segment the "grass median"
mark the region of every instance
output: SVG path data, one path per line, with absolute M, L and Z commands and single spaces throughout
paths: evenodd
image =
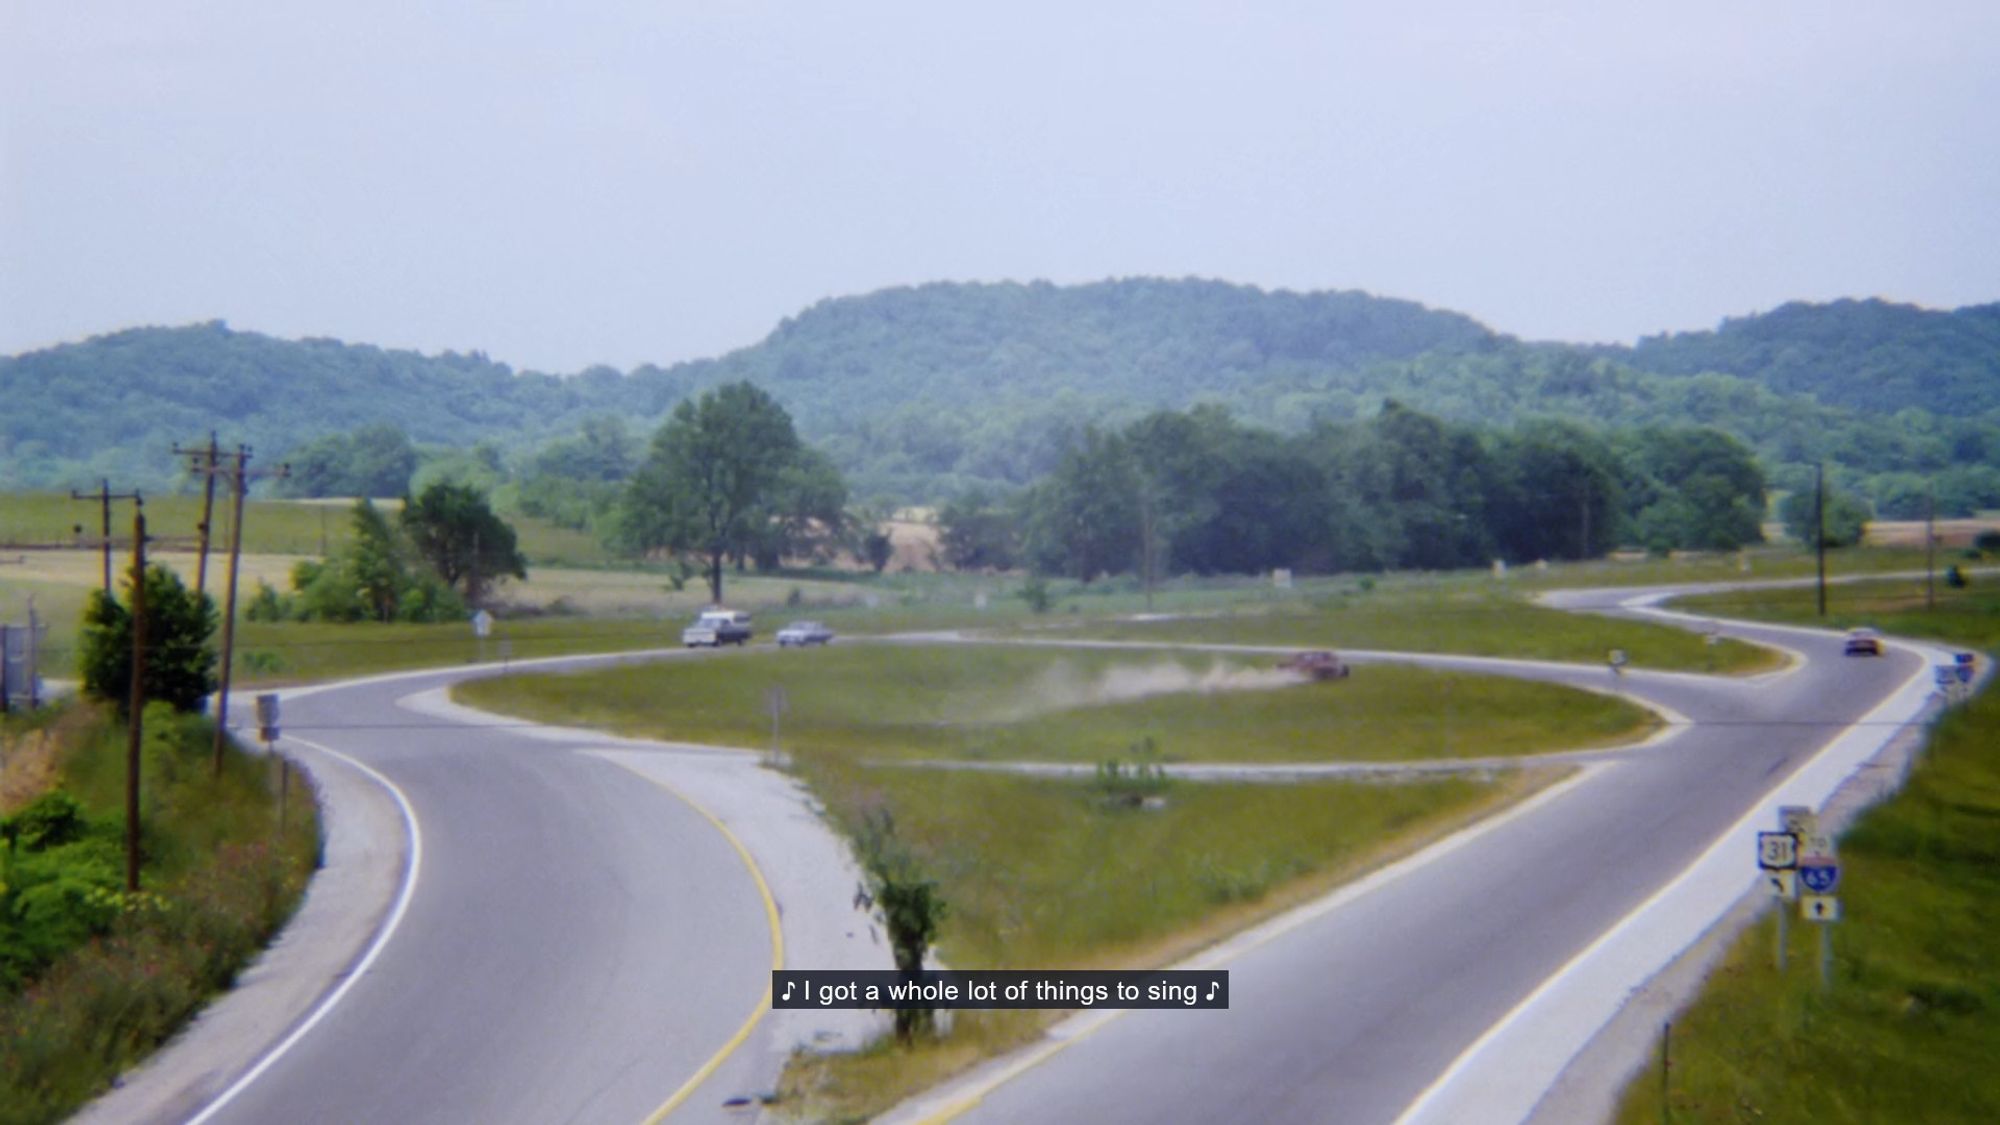
M 2000 899 L 2000 696 L 1989 690 L 1941 719 L 1902 792 L 1862 815 L 1840 841 L 1842 920 L 1831 928 L 1834 958 L 1831 988 L 1821 989 L 1815 970 L 1818 934 L 1811 924 L 1790 925 L 1789 969 L 1781 976 L 1774 965 L 1775 920 L 1768 917 L 1739 938 L 1692 1007 L 1673 1022 L 1670 1069 L 1663 1092 L 1658 1061 L 1625 1092 L 1617 1120 L 1632 1125 L 1654 1122 L 1991 1122 L 2000 1119 L 2000 994 L 2000 931 L 1993 904 Z M 1990 653 L 2000 650 L 2000 592 L 1940 590 L 1936 608 L 1926 608 L 1922 584 L 1898 581 L 1833 588 L 1830 623 L 1873 623 L 1892 633 L 1933 638 Z M 1704 597 L 1705 611 L 1796 622 L 1819 622 L 1811 589 Z
M 1548 684 L 1405 667 L 1363 667 L 1346 680 L 1309 683 L 1275 669 L 1275 658 L 992 645 L 837 644 L 823 650 L 726 652 L 586 673 L 518 676 L 459 685 L 456 695 L 470 704 L 565 725 L 590 725 L 660 739 L 760 748 L 772 743 L 769 699 L 781 688 L 786 702 L 777 733 L 783 749 L 821 759 L 1097 762 L 1126 756 L 1145 739 L 1164 762 L 1402 761 L 1432 758 L 1518 755 L 1556 749 L 1596 747 L 1632 739 L 1651 729 L 1651 714 L 1623 700 Z
M 768 703 L 784 688 L 777 740 L 835 823 L 850 832 L 872 813 L 885 810 L 948 904 L 938 944 L 944 962 L 962 968 L 1132 968 L 1164 965 L 1436 839 L 1563 776 L 1558 767 L 1389 782 L 1329 781 L 1273 785 L 1167 780 L 1148 789 L 1149 803 L 1101 777 L 1068 779 L 908 768 L 915 759 L 1060 761 L 1297 761 L 1356 757 L 1395 760 L 1478 753 L 1520 754 L 1629 737 L 1645 728 L 1646 715 L 1623 701 L 1543 684 L 1406 669 L 1362 668 L 1346 681 L 1296 684 L 1263 660 L 1190 654 L 983 645 L 839 644 L 821 651 L 723 653 L 585 674 L 518 676 L 459 685 L 455 696 L 472 705 L 562 724 L 586 723 L 635 735 L 762 749 L 773 741 Z M 1058 1016 L 1043 1012 L 961 1012 L 948 1036 L 903 1049 L 886 1043 L 852 1054 L 796 1058 L 779 1096 L 786 1111 L 811 1120 L 862 1120 L 908 1095 L 1036 1034 Z
M 1045 626 L 1102 638 L 1165 643 L 1227 643 L 1346 648 L 1499 656 L 1599 664 L 1615 649 L 1625 651 L 1634 667 L 1733 674 L 1761 671 L 1778 666 L 1778 655 L 1760 647 L 1726 639 L 1713 644 L 1694 632 L 1667 626 L 1550 609 L 1532 604 L 1512 590 L 1461 580 L 1427 585 L 1333 588 L 1310 597 L 1271 602 L 1246 613 Z

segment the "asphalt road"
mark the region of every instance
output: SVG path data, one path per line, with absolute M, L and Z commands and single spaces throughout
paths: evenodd
M 1907 652 L 1876 659 L 1844 659 L 1838 640 L 1731 625 L 1729 634 L 1795 651 L 1804 661 L 1788 672 L 1745 681 L 1631 673 L 1616 681 L 1625 692 L 1669 706 L 1695 724 L 1615 764 L 1599 767 L 1553 799 L 1484 833 L 1472 844 L 1423 864 L 1218 965 L 1231 971 L 1231 1009 L 1223 1012 L 1137 1011 L 1087 1024 L 1041 1061 L 995 1084 L 974 1083 L 922 1107 L 924 1113 L 959 1111 L 966 1122 L 1057 1120 L 1105 1122 L 1394 1122 L 1472 1044 L 1568 962 L 1688 865 L 1790 772 L 1894 691 L 1921 663 Z M 1571 601 L 1605 608 L 1633 592 L 1621 591 Z
M 695 809 L 611 762 L 507 728 L 477 728 L 396 705 L 398 699 L 445 682 L 439 677 L 325 691 L 286 704 L 285 731 L 372 765 L 406 794 L 422 829 L 421 866 L 406 916 L 373 965 L 320 1023 L 213 1118 L 222 1122 L 636 1122 L 646 1119 L 725 1045 L 762 1002 L 774 953 L 763 901 L 730 841 Z
M 744 1035 L 745 1021 L 761 1008 L 774 953 L 766 902 L 733 842 L 693 806 L 635 775 L 634 752 L 559 744 L 521 727 L 468 725 L 461 716 L 407 705 L 463 672 L 322 690 L 286 704 L 286 732 L 367 763 L 404 793 L 422 829 L 422 859 L 405 917 L 373 963 L 315 1026 L 211 1118 L 219 1122 L 644 1121 Z M 1842 660 L 1837 643 L 1732 626 L 1730 633 L 1799 651 L 1804 663 L 1787 673 L 1742 681 L 1537 665 L 1516 673 L 1625 691 L 1687 717 L 1694 725 L 1607 766 L 1460 847 L 1230 957 L 1232 1008 L 1225 1012 L 1134 1012 L 1099 1022 L 1035 1065 L 952 1106 L 974 1121 L 1393 1121 L 1484 1031 L 1704 849 L 1780 779 L 1917 670 L 1915 656 Z M 783 1055 L 766 1022 L 759 1035 L 698 1086 L 673 1119 L 741 1120 L 721 1099 L 759 1088 Z M 793 902 L 845 876 L 800 867 Z M 793 966 L 849 954 L 836 933 Z M 1426 662 L 1497 671 L 1491 661 L 1426 658 Z M 813 851 L 811 841 L 787 846 L 790 857 Z

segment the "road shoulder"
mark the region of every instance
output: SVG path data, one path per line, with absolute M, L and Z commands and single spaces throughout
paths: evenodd
M 307 772 L 318 795 L 325 836 L 323 865 L 311 880 L 302 904 L 273 943 L 241 973 L 232 989 L 216 997 L 178 1035 L 72 1119 L 81 1125 L 185 1122 L 226 1091 L 292 1029 L 311 1017 L 321 1002 L 355 968 L 390 911 L 407 864 L 409 843 L 399 805 L 385 788 L 346 760 L 290 741 L 284 748 Z

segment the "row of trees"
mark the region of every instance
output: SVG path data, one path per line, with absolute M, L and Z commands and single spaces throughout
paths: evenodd
M 1217 406 L 1152 414 L 1119 431 L 1087 430 L 1046 478 L 1009 497 L 975 489 L 940 511 L 941 546 L 947 562 L 962 569 L 1023 567 L 1085 580 L 1120 572 L 1255 573 L 1282 566 L 1305 572 L 1480 566 L 1495 558 L 1519 561 L 1597 557 L 1624 542 L 1655 548 L 1731 549 L 1761 540 L 1765 479 L 1749 449 L 1719 431 L 1704 428 L 1648 429 L 1603 436 L 1565 421 L 1535 421 L 1502 431 L 1456 426 L 1392 402 L 1367 422 L 1322 425 L 1290 436 L 1243 425 Z

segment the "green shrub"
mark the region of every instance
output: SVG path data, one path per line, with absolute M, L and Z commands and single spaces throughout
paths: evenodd
M 81 804 L 65 790 L 59 788 L 44 793 L 13 816 L 0 821 L 0 835 L 11 845 L 32 852 L 73 842 L 82 838 L 87 827 Z
M 215 688 L 216 653 L 211 639 L 218 619 L 211 599 L 188 590 L 173 571 L 154 565 L 145 571 L 145 637 L 147 648 L 142 689 L 145 699 L 165 701 L 178 711 L 199 711 Z M 129 704 L 132 669 L 132 619 L 128 608 L 100 590 L 92 592 L 86 606 L 80 640 L 80 671 L 85 694 L 113 703 L 123 715 Z
M 157 702 L 148 707 L 142 752 L 144 888 L 126 893 L 121 845 L 124 735 L 105 709 L 79 708 L 67 713 L 60 765 L 66 788 L 43 796 L 4 822 L 9 844 L 0 854 L 0 1116 L 0 1125 L 61 1120 L 172 1033 L 214 992 L 226 986 L 293 910 L 318 859 L 318 825 L 310 800 L 297 801 L 282 841 L 274 836 L 275 810 L 266 763 L 230 747 L 220 776 L 209 766 L 210 724 Z
M 1037 614 L 1046 613 L 1052 604 L 1052 598 L 1046 581 L 1041 575 L 1030 575 L 1021 585 L 1019 593 L 1032 612 Z
M 1156 744 L 1151 737 L 1145 737 L 1128 748 L 1134 759 L 1130 764 L 1114 759 L 1101 762 L 1097 765 L 1092 784 L 1101 805 L 1111 808 L 1138 808 L 1144 806 L 1148 798 L 1164 795 L 1169 786 L 1169 780 L 1158 760 Z

